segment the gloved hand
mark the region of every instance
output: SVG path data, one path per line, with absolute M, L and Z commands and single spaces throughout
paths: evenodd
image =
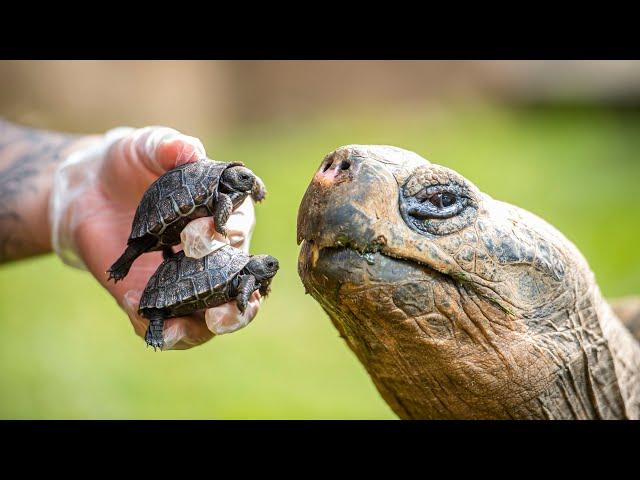
M 69 265 L 89 270 L 94 276 L 115 298 L 128 315 L 136 333 L 142 338 L 149 322 L 137 314 L 139 300 L 148 280 L 162 261 L 162 254 L 158 252 L 146 253 L 136 260 L 126 278 L 118 283 L 108 282 L 107 270 L 125 249 L 135 211 L 144 191 L 163 173 L 182 164 L 196 161 L 205 157 L 204 147 L 199 140 L 165 127 L 150 127 L 135 129 L 123 127 L 108 132 L 89 147 L 74 153 L 61 164 L 55 174 L 50 201 L 50 222 L 53 248 L 63 261 Z M 255 291 L 244 313 L 240 313 L 234 301 L 208 310 L 203 314 L 169 319 L 164 323 L 165 349 L 186 349 L 206 342 L 216 334 L 230 333 L 247 325 L 257 314 L 261 301 L 259 293 Z M 232 215 L 227 223 L 228 241 L 214 231 L 212 218 L 203 218 L 192 221 L 182 233 L 185 254 L 200 257 L 218 248 L 224 241 L 248 252 L 251 235 L 255 224 L 255 218 L 252 200 L 248 198 Z

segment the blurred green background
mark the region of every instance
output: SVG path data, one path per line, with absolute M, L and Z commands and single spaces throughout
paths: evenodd
M 527 75 L 513 76 L 513 64 L 495 67 L 484 78 L 477 62 L 456 62 L 456 68 L 437 62 L 417 62 L 424 71 L 410 90 L 405 71 L 422 71 L 413 63 L 401 68 L 401 62 L 334 62 L 318 62 L 312 66 L 329 78 L 331 72 L 402 71 L 399 79 L 388 73 L 389 78 L 363 96 L 339 82 L 326 91 L 296 62 L 263 62 L 256 65 L 208 62 L 207 69 L 227 71 L 223 86 L 187 75 L 171 87 L 177 92 L 196 89 L 212 100 L 235 91 L 223 111 L 199 112 L 197 121 L 177 110 L 175 123 L 159 92 L 127 104 L 127 94 L 135 98 L 134 86 L 92 84 L 88 73 L 78 95 L 67 94 L 72 71 L 113 71 L 115 75 L 143 75 L 161 63 L 169 74 L 195 64 L 154 62 L 0 62 L 0 116 L 34 126 L 84 132 L 100 131 L 120 124 L 167 124 L 201 137 L 213 159 L 245 161 L 265 182 L 270 192 L 267 201 L 258 207 L 252 251 L 276 255 L 282 264 L 271 293 L 254 322 L 244 329 L 188 351 L 155 353 L 145 347 L 113 300 L 88 274 L 66 267 L 52 255 L 0 267 L 0 418 L 176 418 L 395 419 L 364 371 L 317 304 L 305 293 L 297 275 L 296 218 L 298 203 L 324 155 L 343 143 L 390 144 L 413 150 L 431 161 L 456 169 L 490 195 L 528 209 L 556 226 L 583 251 L 607 298 L 640 293 L 639 215 L 640 147 L 640 111 L 637 107 L 637 62 L 615 84 L 585 83 L 580 68 L 549 86 L 548 76 L 523 63 Z M 39 77 L 45 69 L 53 69 L 62 81 L 41 92 Z M 241 87 L 227 80 L 244 78 L 243 70 L 262 75 Z M 462 87 L 448 80 L 466 69 L 470 72 Z M 107 114 L 91 103 L 101 94 Z M 121 97 L 122 111 L 107 103 Z M 291 70 L 300 72 L 299 84 L 291 77 Z M 224 111 L 240 111 L 225 121 Z M 559 64 L 544 67 L 563 70 Z

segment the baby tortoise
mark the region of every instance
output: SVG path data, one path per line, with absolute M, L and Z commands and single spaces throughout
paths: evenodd
M 150 321 L 145 337 L 147 344 L 153 347 L 163 349 L 163 327 L 165 319 L 192 314 L 197 311 L 217 306 L 235 299 L 239 310 L 243 313 L 253 292 L 258 290 L 263 297 L 269 294 L 271 281 L 279 269 L 278 259 L 268 255 L 249 255 L 236 248 L 226 245 L 201 259 L 186 257 L 182 251 L 167 257 L 150 279 L 142 295 L 139 306 L 139 314 Z
M 412 419 L 640 419 L 640 345 L 632 332 L 640 332 L 640 310 L 630 299 L 626 308 L 614 308 L 603 297 L 586 260 L 567 238 L 540 218 L 518 207 L 493 199 L 455 171 L 428 161 L 414 153 L 394 147 L 353 145 L 337 149 L 324 159 L 301 203 L 298 220 L 298 243 L 302 242 L 298 271 L 308 292 L 321 304 L 347 343 L 367 369 L 382 396 L 400 417 Z
M 263 182 L 249 169 L 239 162 L 220 162 L 207 159 L 192 163 L 185 164 L 169 171 L 156 180 L 145 192 L 135 214 L 126 250 L 108 271 L 110 279 L 116 282 L 125 277 L 136 258 L 146 252 L 163 250 L 168 254 L 172 253 L 171 246 L 180 244 L 180 233 L 189 222 L 200 217 L 213 216 L 216 230 L 226 236 L 225 225 L 231 213 L 251 194 L 254 201 L 259 202 L 264 199 L 266 192 Z

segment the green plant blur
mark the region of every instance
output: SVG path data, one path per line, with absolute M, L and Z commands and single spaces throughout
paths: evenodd
M 354 143 L 390 144 L 413 150 L 434 162 L 456 169 L 493 197 L 522 206 L 548 220 L 575 242 L 587 258 L 606 297 L 640 294 L 640 215 L 640 113 L 578 108 L 501 110 L 484 106 L 443 112 L 417 108 L 410 112 L 378 110 L 311 119 L 303 122 L 254 126 L 227 138 L 203 138 L 213 159 L 244 161 L 263 178 L 270 192 L 266 202 L 257 207 L 258 222 L 252 245 L 253 253 L 271 253 L 281 260 L 281 270 L 275 280 L 272 294 L 253 323 L 236 334 L 221 336 L 192 351 L 154 353 L 134 334 L 127 319 L 111 298 L 88 274 L 65 267 L 53 255 L 0 267 L 0 418 L 225 418 L 346 419 L 395 418 L 360 365 L 317 304 L 305 292 L 297 276 L 296 213 L 302 195 L 324 155 L 339 145 Z

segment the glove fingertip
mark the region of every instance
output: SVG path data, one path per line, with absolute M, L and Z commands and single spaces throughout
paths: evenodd
M 201 145 L 197 145 L 181 137 L 177 137 L 169 140 L 165 140 L 157 146 L 155 153 L 155 160 L 163 171 L 167 171 L 184 164 L 195 162 L 205 157 L 204 149 Z

